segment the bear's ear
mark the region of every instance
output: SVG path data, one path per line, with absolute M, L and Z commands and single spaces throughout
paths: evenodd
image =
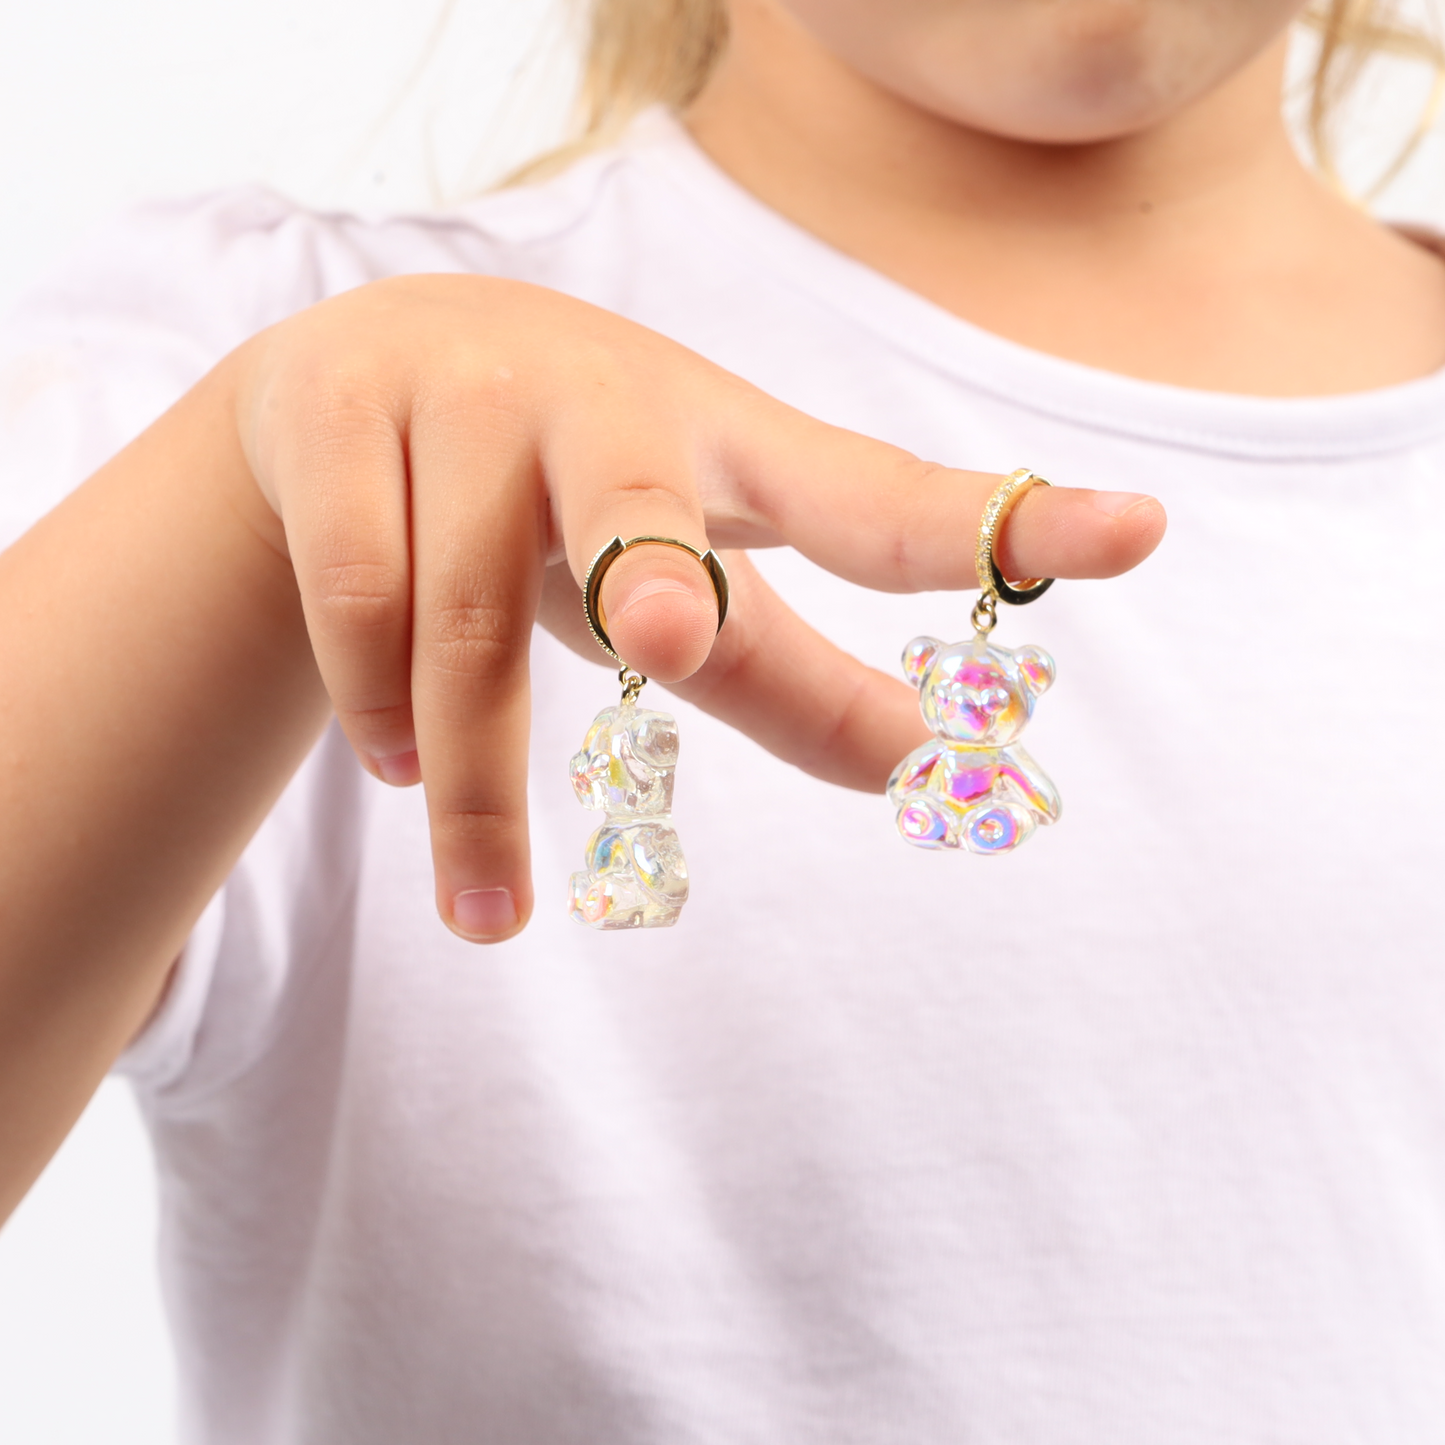
M 923 636 L 914 639 L 905 647 L 902 658 L 903 671 L 908 680 L 916 686 L 920 685 L 935 657 L 944 644 L 934 637 Z
M 1031 693 L 1037 697 L 1051 686 L 1055 677 L 1055 665 L 1050 655 L 1042 649 L 1034 646 L 1026 646 L 1015 651 L 1013 657 L 1021 678 Z

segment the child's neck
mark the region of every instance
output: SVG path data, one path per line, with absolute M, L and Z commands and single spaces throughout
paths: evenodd
M 1279 113 L 1283 41 L 1199 102 L 1146 132 L 1107 143 L 1065 146 L 1008 141 L 940 118 L 879 87 L 835 59 L 800 28 L 738 5 L 730 53 L 686 120 L 703 149 L 760 199 L 838 248 L 985 328 L 1035 348 L 1125 374 L 1203 389 L 1267 395 L 1325 394 L 1367 389 L 1413 379 L 1445 365 L 1445 268 L 1433 257 L 1373 223 L 1310 176 L 1293 152 Z

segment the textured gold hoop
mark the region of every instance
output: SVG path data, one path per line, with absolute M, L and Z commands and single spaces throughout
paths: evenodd
M 609 567 L 630 548 L 646 544 L 667 546 L 685 552 L 699 562 L 708 574 L 714 590 L 718 608 L 718 627 L 720 631 L 727 614 L 729 595 L 728 579 L 722 563 L 713 550 L 703 552 L 682 540 L 645 534 L 625 541 L 617 535 L 601 548 L 591 561 L 584 582 L 584 605 L 589 628 L 595 640 L 615 660 L 623 664 L 624 672 L 631 671 L 612 645 L 606 629 L 606 621 L 600 598 L 602 584 Z
M 1003 576 L 994 557 L 995 546 L 1007 516 L 1025 493 L 1035 485 L 1050 486 L 1049 482 L 1025 467 L 1010 475 L 991 495 L 982 514 L 975 555 L 975 570 L 982 595 L 977 613 L 981 607 L 992 619 L 998 599 L 1013 605 L 1023 605 L 1036 600 L 1052 585 L 1054 578 L 1028 579 L 1012 585 Z

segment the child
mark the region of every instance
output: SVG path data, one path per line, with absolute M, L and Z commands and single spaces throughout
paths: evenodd
M 1445 273 L 1434 253 L 1370 221 L 1296 161 L 1278 113 L 1290 0 L 597 0 L 591 78 L 596 144 L 554 175 L 434 219 L 366 223 L 247 193 L 139 213 L 22 310 L 8 340 L 5 519 L 0 647 L 0 1186 L 13 1206 L 116 1057 L 144 1100 L 163 1181 L 163 1276 L 181 1364 L 185 1438 L 205 1442 L 813 1442 L 1434 1441 L 1445 1410 L 1445 988 L 1441 978 L 1441 540 L 1445 522 Z M 1046 645 L 1059 666 L 1028 743 L 1066 800 L 1063 822 L 995 861 L 905 847 L 878 792 L 925 730 L 896 658 L 915 634 L 966 639 L 978 517 L 1002 475 L 1028 465 L 1050 479 L 1011 514 L 996 552 L 1004 576 L 1064 578 L 1034 607 L 1001 610 L 997 641 Z M 563 900 L 592 824 L 572 798 L 565 762 L 617 686 L 586 630 L 579 582 L 607 539 L 648 534 L 729 549 L 734 603 L 720 635 L 710 579 L 682 550 L 642 545 L 610 569 L 602 598 L 613 643 L 681 726 L 676 815 L 694 891 L 676 928 L 614 935 L 577 926 Z M 1335 0 L 1326 42 L 1373 33 L 1365 5 Z

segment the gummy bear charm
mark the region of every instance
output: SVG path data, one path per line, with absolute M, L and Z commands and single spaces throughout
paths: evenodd
M 962 848 L 986 856 L 1011 851 L 1029 838 L 1038 824 L 1053 824 L 1060 815 L 1060 798 L 1052 783 L 1017 742 L 1039 697 L 1054 682 L 1054 661 L 1040 648 L 1028 646 L 1013 650 L 989 644 L 982 632 L 969 641 L 947 645 L 931 637 L 915 638 L 903 652 L 905 676 L 919 687 L 921 712 L 936 738 L 913 751 L 896 769 L 888 785 L 888 798 L 896 805 L 898 830 L 907 842 L 923 848 Z
M 604 820 L 587 844 L 586 869 L 571 876 L 569 911 L 582 923 L 602 930 L 671 926 L 677 919 L 688 896 L 688 877 L 684 856 L 669 816 L 678 751 L 677 724 L 672 716 L 639 708 L 629 700 L 600 711 L 570 765 L 570 778 L 581 805 L 605 813 Z

